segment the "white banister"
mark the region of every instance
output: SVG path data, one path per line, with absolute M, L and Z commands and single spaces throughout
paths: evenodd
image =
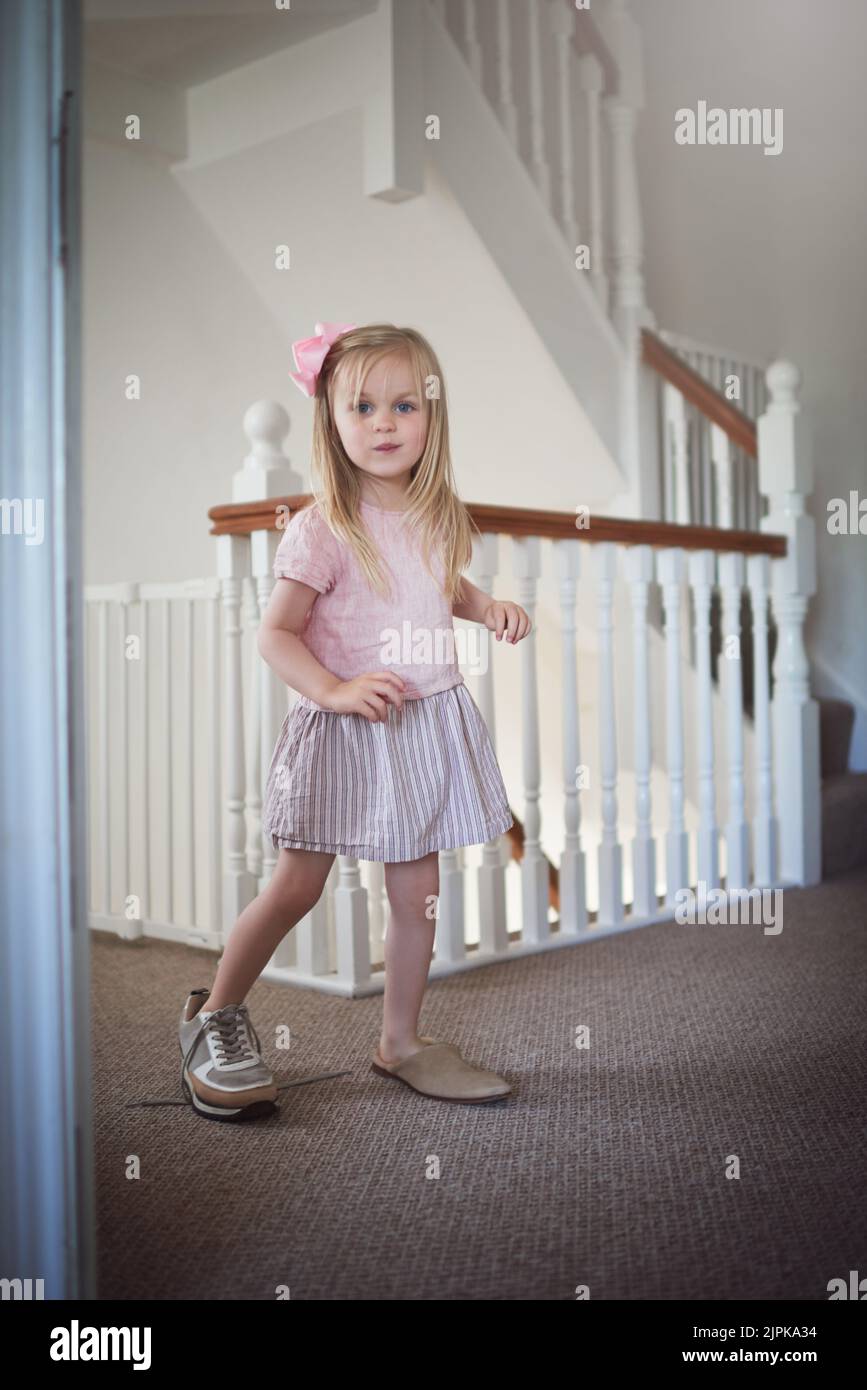
M 261 678 L 264 665 L 257 649 L 256 641 L 259 619 L 259 612 L 254 582 L 247 576 L 242 583 L 242 629 L 241 650 L 247 649 L 249 664 L 249 700 L 245 715 L 245 784 L 246 862 L 248 870 L 258 885 L 262 879 L 263 863 L 262 828 L 261 768 L 265 753 L 261 719 Z M 244 632 L 248 640 L 244 641 Z
M 505 885 L 505 862 L 501 847 L 505 837 L 500 836 L 482 846 L 482 860 L 477 872 L 479 915 L 480 952 L 502 955 L 508 948 L 508 932 Z M 494 581 L 499 569 L 499 543 L 496 534 L 485 533 L 480 537 L 473 537 L 473 559 L 471 569 L 475 584 L 486 594 L 492 597 Z M 496 723 L 493 667 L 490 660 L 492 640 L 489 630 L 483 628 L 482 635 L 487 658 L 479 675 L 477 704 L 488 729 L 492 744 L 496 750 Z
M 719 886 L 721 833 L 728 845 L 726 887 L 741 888 L 809 874 L 818 854 L 818 743 L 801 630 L 813 578 L 810 547 L 815 542 L 802 500 L 811 480 L 797 447 L 796 370 L 781 363 L 771 375 L 772 408 L 761 422 L 762 476 L 771 486 L 768 528 L 787 533 L 792 549 L 784 561 L 751 555 L 746 571 L 754 618 L 755 795 L 750 807 L 756 870 L 750 878 L 739 650 L 744 554 L 629 544 L 624 550 L 624 574 L 631 611 L 630 631 L 615 635 L 614 607 L 619 545 L 567 534 L 543 549 L 540 536 L 510 534 L 518 599 L 533 623 L 519 655 L 503 647 L 497 666 L 514 677 L 521 662 L 524 841 L 519 869 L 501 854 L 515 839 L 505 835 L 483 847 L 442 849 L 433 974 L 446 974 L 519 954 L 557 949 L 589 937 L 584 838 L 597 842 L 598 928 L 618 930 L 658 919 L 656 834 L 665 833 L 667 904 L 690 882 L 690 842 L 686 827 L 686 738 L 696 754 L 699 882 Z M 97 628 L 90 666 L 94 696 L 93 785 L 94 852 L 102 898 L 91 918 L 94 927 L 218 946 L 271 871 L 244 850 L 246 817 L 263 849 L 259 804 L 287 691 L 263 663 L 246 683 L 240 607 L 245 586 L 257 624 L 273 588 L 273 556 L 280 534 L 260 523 L 251 534 L 217 537 L 218 578 L 173 584 L 102 586 L 85 593 Z M 382 865 L 337 855 L 319 902 L 279 943 L 263 977 L 281 983 L 298 982 L 350 996 L 380 991 L 389 917 Z M 600 805 L 583 800 L 577 621 L 581 550 L 588 543 L 596 606 L 598 745 L 588 780 L 599 779 Z M 285 411 L 259 402 L 244 420 L 255 446 L 236 480 L 240 491 L 282 498 L 306 491 L 273 444 L 289 428 Z M 148 912 L 132 927 L 112 911 L 111 890 L 138 891 L 122 804 L 131 787 L 126 757 L 115 758 L 117 786 L 109 780 L 116 737 L 144 753 L 144 880 Z M 553 874 L 542 843 L 542 730 L 553 735 L 556 695 L 561 694 L 563 798 L 549 801 L 555 821 L 549 840 L 561 844 L 558 867 L 559 921 L 548 922 Z M 724 651 L 721 671 L 728 801 L 723 833 L 717 823 L 714 760 L 714 694 L 711 678 L 711 605 L 716 563 L 723 594 Z M 558 580 L 562 681 L 539 685 L 536 611 L 543 556 L 549 554 Z M 630 708 L 635 815 L 630 847 L 633 890 L 629 919 L 625 921 L 623 855 L 618 815 L 617 703 Z M 209 701 L 208 818 L 199 817 L 192 802 L 197 775 L 195 712 L 207 687 L 220 696 Z M 472 570 L 482 591 L 491 596 L 499 569 L 499 534 L 474 536 Z M 652 704 L 657 658 L 665 659 L 665 768 L 654 767 Z M 136 668 L 110 657 L 131 635 L 130 604 L 140 602 L 145 661 Z M 694 602 L 696 671 L 682 658 L 684 582 L 688 575 Z M 495 744 L 494 668 L 479 668 L 478 704 Z M 773 740 L 767 652 L 769 587 L 781 641 L 774 671 Z M 168 838 L 156 885 L 148 839 L 149 799 L 157 798 L 154 822 Z M 195 863 L 203 848 L 208 852 L 209 923 L 202 923 Z M 664 640 L 660 647 L 650 621 L 653 573 L 663 588 Z M 130 721 L 131 671 L 141 674 L 144 721 L 140 733 Z M 193 922 L 179 924 L 174 872 L 189 898 Z M 479 916 L 471 921 L 463 890 L 475 870 Z M 207 647 L 199 664 L 194 598 L 206 622 Z M 667 827 L 664 798 L 650 793 L 659 770 L 667 774 Z M 180 863 L 173 833 L 179 826 L 193 849 Z M 152 647 L 149 626 L 154 604 L 164 621 Z M 172 601 L 187 600 L 173 637 Z M 154 899 L 165 905 L 164 921 L 153 918 Z M 520 887 L 520 912 L 507 894 Z M 519 921 L 507 923 L 507 900 Z M 521 804 L 518 785 L 509 804 Z
M 338 882 L 334 892 L 334 906 L 336 937 L 336 980 L 353 991 L 370 981 L 370 967 L 369 926 L 366 891 L 361 882 L 358 859 L 338 854 Z
M 729 437 L 723 429 L 714 423 L 710 423 L 710 432 L 711 444 L 710 449 L 716 493 L 716 525 L 730 530 L 735 524 L 733 461 L 733 446 Z M 691 519 L 688 514 L 683 519 L 687 521 Z
M 549 938 L 548 904 L 549 898 L 548 865 L 541 847 L 540 781 L 541 777 L 536 655 L 537 637 L 535 618 L 537 584 L 540 573 L 540 540 L 536 537 L 513 538 L 514 574 L 518 582 L 518 602 L 526 611 L 532 624 L 530 632 L 520 644 L 523 683 L 522 730 L 524 788 L 524 851 L 521 866 L 524 937 L 529 941 L 540 942 Z
M 653 556 L 650 546 L 635 546 L 628 550 L 625 559 L 625 570 L 630 583 L 633 618 L 633 697 L 636 827 L 632 849 L 634 891 L 632 915 L 649 916 L 657 910 L 655 847 L 652 831 L 651 774 L 651 725 L 647 611 L 650 582 L 653 578 Z
M 753 701 L 755 736 L 755 813 L 753 823 L 754 861 L 754 878 L 757 884 L 766 885 L 775 883 L 777 875 L 777 823 L 773 813 L 773 790 L 768 661 L 768 624 L 767 615 L 770 565 L 766 555 L 750 555 L 747 561 L 747 575 L 753 619 Z
M 226 936 L 240 914 L 256 894 L 256 881 L 248 869 L 245 850 L 246 832 L 244 811 L 245 767 L 244 745 L 245 731 L 243 699 L 240 605 L 242 577 L 245 567 L 245 553 L 250 547 L 246 538 L 222 534 L 217 539 L 218 565 L 223 613 L 225 734 L 225 844 L 223 897 L 224 916 L 221 929 Z
M 666 382 L 664 386 L 665 457 L 666 463 L 666 515 L 680 524 L 690 524 L 690 477 L 688 441 L 688 427 L 684 397 L 678 390 Z
M 599 651 L 599 731 L 602 826 L 601 839 L 598 849 L 599 883 L 598 923 L 603 926 L 618 925 L 624 917 L 622 878 L 622 848 L 618 839 L 617 793 L 617 756 L 613 632 L 613 595 L 617 550 L 613 542 L 595 544 L 597 607 L 597 627 Z
M 769 499 L 769 510 L 761 525 L 761 530 L 786 534 L 789 543 L 786 558 L 774 560 L 771 569 L 772 609 L 778 630 L 778 646 L 773 670 L 774 690 L 772 709 L 776 802 L 779 823 L 780 873 L 784 880 L 801 884 L 816 884 L 821 876 L 821 814 L 818 705 L 810 696 L 809 666 L 804 645 L 803 627 L 809 598 L 816 590 L 815 525 L 804 506 L 813 485 L 812 460 L 797 396 L 801 378 L 798 368 L 788 361 L 778 361 L 766 372 L 771 404 L 758 423 L 759 482 L 762 493 Z
M 554 543 L 559 579 L 562 646 L 562 708 L 564 807 L 564 843 L 559 865 L 559 915 L 561 932 L 573 934 L 584 933 L 587 928 L 585 857 L 581 845 L 580 791 L 587 785 L 581 764 L 577 678 L 576 621 L 577 582 L 580 572 L 580 541 L 567 540 Z
M 698 777 L 699 822 L 697 840 L 697 881 L 709 888 L 719 888 L 719 830 L 717 822 L 714 770 L 713 692 L 711 672 L 711 630 L 710 615 L 712 591 L 715 577 L 715 559 L 711 551 L 693 551 L 689 558 L 689 576 L 694 601 L 697 698 L 696 723 L 695 731 Z
M 669 783 L 669 823 L 666 839 L 666 904 L 675 904 L 677 892 L 688 885 L 688 842 L 684 814 L 684 758 L 681 647 L 680 637 L 682 584 L 684 567 L 684 554 L 681 549 L 673 548 L 657 552 L 657 573 L 663 592 L 666 663 L 665 697 L 666 701 L 666 755 Z
M 451 963 L 462 960 L 466 954 L 466 936 L 464 890 L 464 874 L 455 848 L 441 851 L 438 857 L 439 889 L 435 939 L 435 957 L 438 962 L 446 961 Z
M 749 883 L 749 838 L 745 812 L 742 677 L 740 611 L 744 574 L 744 556 L 739 553 L 728 553 L 719 556 L 719 577 L 722 595 L 723 648 L 720 660 L 721 683 L 725 708 L 727 763 L 727 817 L 725 827 L 726 853 L 726 890 L 745 888 Z

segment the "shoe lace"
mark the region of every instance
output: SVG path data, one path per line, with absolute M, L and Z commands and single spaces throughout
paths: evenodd
M 218 1062 L 227 1063 L 259 1059 L 261 1048 L 246 1005 L 228 1005 L 214 1013 L 204 1024 L 204 1030 L 210 1030 Z M 257 1047 L 254 1052 L 250 1039 L 251 1033 Z

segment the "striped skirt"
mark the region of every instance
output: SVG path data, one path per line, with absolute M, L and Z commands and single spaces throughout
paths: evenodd
M 360 714 L 342 714 L 295 703 L 283 722 L 269 770 L 264 797 L 263 829 L 275 848 L 295 848 L 334 853 L 380 863 L 410 861 L 436 851 L 490 841 L 514 824 L 504 784 L 485 722 L 465 683 L 433 695 L 405 701 L 401 710 L 389 705 L 385 723 L 373 723 Z

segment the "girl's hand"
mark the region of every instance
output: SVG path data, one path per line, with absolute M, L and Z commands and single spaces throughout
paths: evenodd
M 360 675 L 347 681 L 341 682 L 331 690 L 325 702 L 328 709 L 344 714 L 353 713 L 361 714 L 371 722 L 387 722 L 389 700 L 400 710 L 403 705 L 405 682 L 394 672 L 380 671 Z
M 497 640 L 501 640 L 505 631 L 507 641 L 513 644 L 522 639 L 531 630 L 531 620 L 523 608 L 511 602 L 493 600 L 485 610 L 482 621 L 487 628 L 496 633 Z

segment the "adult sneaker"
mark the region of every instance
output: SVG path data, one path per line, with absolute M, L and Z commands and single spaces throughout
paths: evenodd
M 273 1075 L 264 1064 L 260 1054 L 260 1043 L 245 1004 L 230 1004 L 214 1011 L 206 1011 L 203 1006 L 210 993 L 209 989 L 194 989 L 189 995 L 180 1016 L 179 1041 L 182 1057 L 181 1081 L 190 1103 L 198 1114 L 216 1120 L 239 1121 L 271 1115 L 276 1110 L 277 1090 Z

